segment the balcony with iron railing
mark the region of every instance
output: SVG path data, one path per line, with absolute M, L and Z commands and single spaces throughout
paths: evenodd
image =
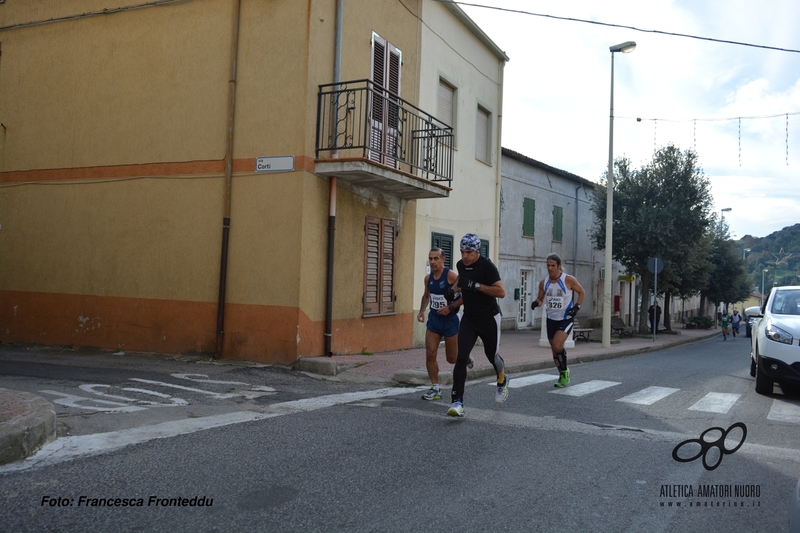
M 453 166 L 453 132 L 451 127 L 394 94 L 368 80 L 357 80 L 319 86 L 315 162 L 315 171 L 318 175 L 333 176 L 357 185 L 371 188 L 406 199 L 447 197 L 451 189 Z

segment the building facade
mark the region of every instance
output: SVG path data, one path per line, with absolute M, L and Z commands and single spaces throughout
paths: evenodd
M 508 149 L 502 148 L 502 191 L 499 265 L 508 296 L 501 301 L 502 322 L 504 329 L 522 329 L 541 327 L 541 311 L 531 312 L 530 303 L 537 294 L 539 282 L 547 276 L 546 256 L 554 252 L 561 257 L 564 272 L 576 277 L 586 291 L 584 303 L 577 317 L 583 326 L 601 327 L 603 309 L 604 251 L 595 249 L 590 236 L 595 219 L 591 209 L 594 183 L 581 177 L 553 167 Z M 635 281 L 623 275 L 620 266 L 615 261 L 612 276 L 612 313 L 626 318 L 633 303 L 632 291 Z
M 453 127 L 453 172 L 455 185 L 447 198 L 422 199 L 417 202 L 413 302 L 417 313 L 424 290 L 424 277 L 429 272 L 428 253 L 432 247 L 442 248 L 446 256 L 446 266 L 454 268 L 460 258 L 459 243 L 462 236 L 470 232 L 479 235 L 483 244 L 483 254 L 498 263 L 500 157 L 502 112 L 503 72 L 508 57 L 454 4 L 427 1 L 423 11 L 426 24 L 423 29 L 422 40 L 426 53 L 421 62 L 420 85 L 426 89 L 421 92 L 421 107 L 435 110 L 437 117 Z M 426 325 L 415 321 L 414 345 L 424 345 Z M 465 56 L 471 58 L 467 64 L 464 60 Z
M 431 49 L 450 48 L 462 63 L 448 59 L 447 74 L 459 83 L 461 72 L 495 54 L 456 8 L 431 1 L 320 0 L 259 2 L 248 0 L 158 0 L 144 4 L 123 0 L 91 0 L 77 8 L 68 1 L 0 3 L 0 294 L 0 341 L 176 353 L 199 352 L 287 365 L 302 356 L 397 349 L 412 346 L 419 269 L 417 243 L 418 204 L 433 199 L 444 202 L 459 186 L 454 164 L 453 128 L 436 117 L 438 92 Z M 500 106 L 490 93 L 484 109 L 499 115 Z M 431 44 L 430 27 L 436 28 L 439 44 Z

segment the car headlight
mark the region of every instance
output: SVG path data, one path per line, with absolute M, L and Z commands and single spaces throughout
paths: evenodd
M 765 334 L 768 339 L 778 342 L 791 345 L 793 342 L 793 338 L 791 334 L 773 324 L 774 323 L 769 323 L 765 330 Z

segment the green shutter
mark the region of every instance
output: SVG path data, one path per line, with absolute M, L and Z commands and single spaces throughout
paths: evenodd
M 453 249 L 454 239 L 452 235 L 449 235 L 437 233 L 432 233 L 431 248 L 441 248 L 445 256 L 445 261 L 444 263 L 445 267 L 452 269 L 454 260 L 453 253 Z
M 535 199 L 525 197 L 523 200 L 523 237 L 534 237 L 535 221 Z
M 559 206 L 553 206 L 553 241 L 562 242 L 563 222 L 563 208 Z

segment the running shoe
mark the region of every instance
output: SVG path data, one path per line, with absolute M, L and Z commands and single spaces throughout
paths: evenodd
M 457 400 L 452 403 L 447 413 L 447 416 L 458 417 L 464 417 L 464 409 L 461 400 Z
M 495 399 L 497 403 L 503 403 L 507 399 L 508 395 L 509 381 L 509 377 L 507 373 L 504 378 L 504 382 L 502 385 L 498 385 Z
M 469 361 L 466 368 L 471 369 L 474 367 L 474 363 L 475 363 L 474 359 L 470 354 L 469 359 Z
M 570 375 L 569 368 L 565 370 L 560 372 L 559 378 L 554 386 L 559 388 L 567 386 L 570 382 Z
M 433 401 L 434 400 L 441 400 L 441 394 L 440 390 L 434 389 L 436 388 L 431 387 L 430 390 L 425 393 L 422 397 L 423 400 Z

